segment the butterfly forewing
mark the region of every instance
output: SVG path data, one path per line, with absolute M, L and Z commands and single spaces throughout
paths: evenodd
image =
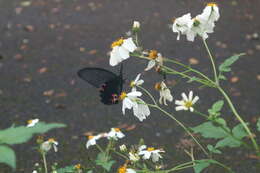
M 98 88 L 103 84 L 106 82 L 115 78 L 118 77 L 117 75 L 107 70 L 100 68 L 85 68 L 78 71 L 78 76 L 92 85 Z

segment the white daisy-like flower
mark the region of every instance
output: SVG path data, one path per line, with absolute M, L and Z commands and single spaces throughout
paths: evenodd
M 142 122 L 145 119 L 150 115 L 150 110 L 148 106 L 142 99 L 138 98 L 136 99 L 136 103 L 133 107 L 133 112 L 136 117 Z
M 191 14 L 190 13 L 183 15 L 183 16 L 176 19 L 175 19 L 172 27 L 172 31 L 176 33 L 178 33 L 177 40 L 181 39 L 180 38 L 180 34 L 184 34 L 184 35 L 188 33 L 190 29 L 191 19 Z
M 124 60 L 128 59 L 130 56 L 130 51 L 131 53 L 134 52 L 137 48 L 137 47 L 133 41 L 134 40 L 130 37 L 131 38 L 125 39 L 121 38 L 118 40 L 112 43 L 111 48 L 112 46 L 112 50 L 110 54 L 110 65 L 113 66 L 117 65 Z
M 39 121 L 39 119 L 30 119 L 32 120 L 28 120 L 27 123 L 27 127 L 34 127 Z
M 118 128 L 111 128 L 111 131 L 109 133 L 108 132 L 106 136 L 108 139 L 112 139 L 117 140 L 122 138 L 126 136 L 121 132 L 122 131 Z
M 127 164 L 126 164 L 122 166 L 117 170 L 117 173 L 135 173 L 137 172 L 133 169 L 129 168 L 127 168 Z
M 135 104 L 136 107 L 137 102 L 136 104 L 136 99 L 142 95 L 142 93 L 138 91 L 133 91 L 129 93 L 124 92 L 123 91 L 119 97 L 119 99 L 123 101 L 122 104 L 122 111 L 124 115 L 125 113 L 125 109 L 132 109 Z
M 129 152 L 129 160 L 132 160 L 130 161 L 136 162 L 140 160 L 140 158 L 138 154 L 139 153 Z
M 96 141 L 105 136 L 104 134 L 99 134 L 95 136 L 88 136 L 88 142 L 87 140 L 86 146 L 87 150 L 90 146 L 96 145 Z
M 156 149 L 152 147 L 150 147 L 146 149 L 146 147 L 147 146 L 143 145 L 141 150 L 139 151 L 139 155 L 143 155 L 143 157 L 141 157 L 145 160 L 149 160 L 148 159 L 152 158 L 152 161 L 155 162 L 159 161 L 160 157 L 161 158 L 163 157 L 159 154 L 166 151 L 162 150 L 163 149 Z
M 53 138 L 49 138 L 48 140 L 42 143 L 40 147 L 42 151 L 47 152 L 53 148 L 56 153 L 58 150 L 57 145 L 58 147 L 58 142 Z
M 130 86 L 132 89 L 132 91 L 136 91 L 137 90 L 136 87 L 142 85 L 144 82 L 144 80 L 140 79 L 141 74 L 138 74 L 134 81 L 131 81 Z
M 190 91 L 189 94 L 188 98 L 187 95 L 184 93 L 182 93 L 182 98 L 184 99 L 180 100 L 176 100 L 175 103 L 177 105 L 179 105 L 175 107 L 176 111 L 185 110 L 185 111 L 190 110 L 192 113 L 194 110 L 193 106 L 199 99 L 198 95 L 197 97 L 196 95 L 193 99 L 193 91 Z
M 147 67 L 146 67 L 145 71 L 147 71 L 151 69 L 157 64 L 158 68 L 159 67 L 163 65 L 163 60 L 162 55 L 155 50 L 150 50 L 149 55 L 148 53 L 148 57 L 150 60 L 148 63 Z
M 156 83 L 155 85 L 155 89 L 159 91 L 160 95 L 159 102 L 161 104 L 167 105 L 167 102 L 166 101 L 172 102 L 173 100 L 173 95 L 172 97 L 171 92 L 170 90 L 163 81 L 160 83 Z

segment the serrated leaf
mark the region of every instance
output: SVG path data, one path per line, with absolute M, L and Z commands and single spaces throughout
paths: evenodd
M 241 139 L 247 136 L 248 136 L 248 135 L 244 128 L 242 124 L 239 124 L 232 129 L 232 133 L 236 138 Z
M 44 133 L 52 129 L 57 128 L 61 128 L 66 126 L 63 124 L 55 123 L 51 123 L 47 124 L 43 122 L 39 122 L 33 127 L 27 127 L 23 126 L 15 127 L 13 126 L 11 127 L 0 131 L 0 144 L 11 144 L 9 145 L 15 144 L 19 144 L 23 143 L 27 141 L 35 134 Z
M 74 167 L 72 164 L 71 166 L 67 166 L 63 168 L 60 168 L 56 170 L 57 172 L 58 173 L 74 173 L 75 171 L 74 172 Z
M 231 148 L 239 147 L 242 143 L 239 141 L 234 139 L 234 138 L 230 136 L 228 137 L 227 137 L 217 142 L 217 143 L 215 147 L 216 148 L 230 147 Z
M 257 123 L 257 130 L 260 131 L 260 118 L 259 116 Z
M 220 101 L 215 102 L 212 106 L 208 111 L 210 115 L 214 115 L 220 112 L 224 104 L 224 101 L 222 100 L 218 100 Z
M 195 173 L 201 173 L 201 171 L 202 171 L 206 168 L 210 166 L 210 163 L 206 160 L 198 160 L 200 161 L 196 161 L 196 163 L 194 167 L 193 166 Z
M 2 163 L 6 164 L 14 169 L 16 168 L 16 158 L 15 153 L 10 147 L 2 145 L 0 145 L 0 163 Z
M 237 61 L 241 56 L 245 55 L 243 52 L 242 54 L 238 54 L 230 57 L 223 62 L 219 67 L 219 71 L 222 72 L 227 72 L 231 71 L 231 65 Z
M 215 146 L 209 145 L 207 145 L 208 150 L 212 153 L 219 154 L 223 153 L 222 152 L 214 147 Z
M 198 126 L 191 128 L 195 133 L 200 133 L 203 137 L 208 138 L 218 139 L 223 138 L 227 136 L 227 133 L 220 127 L 213 125 L 213 123 L 211 122 L 206 122 Z M 227 126 L 226 128 L 225 126 L 226 130 L 230 131 L 230 130 Z

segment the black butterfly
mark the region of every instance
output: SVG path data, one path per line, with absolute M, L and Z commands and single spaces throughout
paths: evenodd
M 124 81 L 122 77 L 122 71 L 123 67 L 121 64 L 119 76 L 114 73 L 105 69 L 99 68 L 84 68 L 78 71 L 78 76 L 82 79 L 86 81 L 90 84 L 99 89 L 101 100 L 101 102 L 107 105 L 116 104 L 118 103 L 120 94 L 121 94 Z

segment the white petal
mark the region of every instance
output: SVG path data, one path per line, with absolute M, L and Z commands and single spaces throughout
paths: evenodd
M 119 53 L 119 47 L 117 46 L 115 47 L 114 47 L 110 54 L 110 65 L 113 66 L 117 65 L 118 64 L 122 61 L 122 59 Z
M 184 93 L 182 93 L 182 96 L 184 101 L 188 101 L 188 98 L 186 94 Z
M 120 57 L 124 60 L 129 58 L 130 57 L 129 52 L 128 50 L 121 46 L 119 48 L 119 53 Z
M 129 97 L 139 97 L 143 94 L 142 93 L 138 91 L 133 91 L 135 92 L 131 92 L 126 95 Z
M 192 104 L 195 104 L 199 99 L 198 95 L 197 97 L 196 95 L 192 101 Z
M 134 81 L 135 83 L 140 79 L 141 73 L 139 73 L 136 77 Z
M 189 94 L 189 101 L 192 101 L 193 97 L 193 91 L 190 91 Z
M 186 110 L 188 109 L 184 106 L 179 106 L 175 107 L 175 110 L 178 111 L 182 110 Z
M 176 105 L 180 105 L 183 106 L 185 104 L 183 100 L 176 100 L 175 103 Z
M 150 60 L 148 63 L 147 67 L 146 67 L 145 71 L 147 71 L 153 68 L 156 64 L 156 63 L 154 60 Z
M 189 108 L 192 113 L 194 110 L 194 109 L 195 108 L 191 107 Z
M 137 48 L 137 47 L 133 41 L 133 39 L 131 38 L 127 38 L 129 39 L 125 39 L 122 45 L 122 47 L 123 47 L 129 51 L 130 52 L 134 52 Z
M 136 171 L 132 169 L 128 168 L 127 170 L 126 168 L 126 173 L 136 173 Z
M 144 82 L 144 80 L 138 80 L 136 83 L 137 86 L 139 86 L 143 84 Z

